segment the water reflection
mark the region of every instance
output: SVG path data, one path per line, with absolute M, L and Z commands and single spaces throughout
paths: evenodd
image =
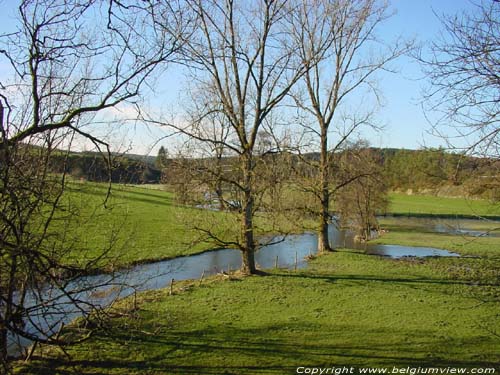
M 457 253 L 450 252 L 446 250 L 424 247 L 411 247 L 395 245 L 371 245 L 367 247 L 366 252 L 367 254 L 383 256 L 394 258 L 417 257 L 421 258 L 424 257 L 458 257 L 461 255 Z

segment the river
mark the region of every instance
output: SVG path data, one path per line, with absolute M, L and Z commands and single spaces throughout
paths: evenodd
M 52 336 L 60 330 L 61 326 L 90 311 L 92 307 L 98 306 L 104 308 L 118 298 L 126 297 L 137 291 L 155 290 L 169 286 L 172 279 L 177 280 L 198 279 L 202 274 L 209 276 L 219 272 L 239 269 L 241 265 L 241 256 L 238 251 L 230 249 L 217 249 L 199 254 L 146 264 L 142 264 L 111 275 L 105 274 L 82 277 L 68 282 L 65 290 L 81 290 L 77 294 L 66 295 L 54 289 L 48 289 L 43 293 L 51 295 L 51 300 L 57 302 L 58 309 L 42 309 L 33 315 L 26 324 L 29 331 L 40 337 Z M 283 237 L 275 237 L 262 240 L 262 246 L 256 254 L 256 261 L 259 268 L 268 269 L 276 266 L 287 269 L 304 268 L 307 264 L 307 256 L 316 254 L 317 238 L 312 232 Z M 367 243 L 355 243 L 351 232 L 338 229 L 335 225 L 330 225 L 330 237 L 334 248 L 344 247 L 361 249 L 370 255 L 379 255 L 391 258 L 412 257 L 445 256 L 456 257 L 460 255 L 445 250 L 423 247 L 412 247 L 393 245 L 374 245 Z M 497 233 L 478 230 L 478 221 L 457 219 L 453 220 L 418 218 L 397 218 L 399 224 L 417 226 L 429 231 L 459 235 L 487 236 L 497 236 Z M 31 341 L 23 338 L 11 336 L 8 350 L 10 355 L 16 355 L 30 345 Z M 42 299 L 39 295 L 33 293 L 26 300 L 25 304 L 28 308 L 39 305 Z

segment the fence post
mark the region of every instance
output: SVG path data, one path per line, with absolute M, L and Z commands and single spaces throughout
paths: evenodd
M 173 294 L 174 278 L 172 278 L 171 281 L 170 285 L 170 289 L 169 294 L 171 295 Z
M 201 285 L 205 274 L 205 268 L 202 273 L 199 281 L 199 285 Z

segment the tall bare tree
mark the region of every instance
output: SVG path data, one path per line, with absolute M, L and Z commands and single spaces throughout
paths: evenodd
M 487 0 L 473 3 L 473 10 L 468 10 L 456 15 L 443 16 L 441 19 L 444 30 L 440 37 L 431 45 L 430 51 L 422 50 L 419 58 L 424 64 L 424 68 L 427 72 L 430 85 L 426 95 L 428 109 L 435 111 L 441 115 L 434 123 L 437 134 L 447 139 L 453 149 L 467 152 L 473 155 L 500 157 L 500 128 L 499 124 L 500 104 L 499 96 L 500 86 L 500 2 Z
M 192 81 L 198 85 L 210 88 L 211 97 L 207 98 L 206 113 L 200 113 L 200 118 L 215 110 L 219 112 L 228 131 L 225 138 L 215 137 L 200 134 L 197 129 L 199 121 L 195 121 L 183 126 L 173 125 L 177 130 L 197 141 L 211 144 L 216 148 L 223 148 L 228 155 L 233 155 L 237 161 L 237 173 L 233 174 L 230 184 L 239 193 L 240 217 L 240 235 L 234 246 L 241 250 L 243 261 L 242 271 L 248 275 L 256 272 L 254 254 L 258 244 L 254 232 L 254 216 L 258 208 L 256 204 L 256 182 L 259 178 L 256 174 L 257 159 L 263 151 L 256 149 L 259 132 L 270 117 L 271 113 L 280 105 L 305 69 L 294 52 L 290 40 L 290 15 L 292 2 L 277 0 L 242 1 L 188 0 L 188 5 L 199 22 L 199 29 L 189 41 L 184 50 L 187 63 L 192 67 Z
M 343 147 L 348 140 L 364 125 L 371 125 L 371 109 L 359 108 L 351 109 L 351 114 L 345 111 L 350 99 L 355 100 L 358 105 L 360 96 L 364 96 L 364 103 L 370 102 L 369 96 L 378 100 L 378 94 L 375 84 L 376 73 L 382 70 L 387 70 L 389 63 L 408 51 L 409 45 L 398 41 L 388 44 L 377 38 L 377 30 L 388 17 L 387 3 L 375 0 L 304 0 L 296 13 L 294 37 L 298 46 L 297 51 L 306 68 L 304 77 L 300 89 L 294 96 L 297 107 L 305 114 L 305 128 L 318 139 L 320 154 L 319 161 L 312 166 L 318 171 L 313 185 L 305 188 L 315 196 L 319 204 L 317 214 L 319 218 L 318 233 L 318 251 L 322 252 L 332 250 L 328 238 L 332 192 L 330 172 L 333 160 L 332 155 Z M 329 144 L 334 134 L 333 147 Z
M 477 178 L 475 189 L 487 189 L 493 187 L 493 192 L 497 191 L 500 184 L 500 171 L 498 162 L 500 155 L 500 2 L 493 0 L 479 0 L 470 3 L 472 8 L 455 15 L 445 15 L 441 17 L 444 32 L 431 44 L 430 53 L 423 49 L 418 57 L 423 64 L 429 83 L 425 98 L 428 110 L 433 114 L 440 114 L 432 123 L 435 134 L 446 140 L 450 148 L 461 153 L 481 157 L 482 161 L 490 164 L 484 173 Z M 497 276 L 492 281 L 493 289 L 500 284 L 498 260 L 491 256 L 481 268 Z M 485 295 L 495 295 L 483 288 L 479 288 L 472 293 L 473 297 L 483 302 L 494 300 L 498 301 L 498 293 L 493 299 Z M 499 333 L 481 324 L 488 333 L 499 338 Z M 498 205 L 491 205 L 491 213 L 498 213 Z
M 11 76 L 0 78 L 0 207 L 0 359 L 4 370 L 8 370 L 9 340 L 14 336 L 38 342 L 61 343 L 61 339 L 54 334 L 65 317 L 68 305 L 87 313 L 89 303 L 80 299 L 81 293 L 88 287 L 71 281 L 99 263 L 105 253 L 78 266 L 70 266 L 66 257 L 72 250 L 62 223 L 74 214 L 62 198 L 66 182 L 64 174 L 59 177 L 51 171 L 51 155 L 70 147 L 76 136 L 82 137 L 95 145 L 97 149 L 109 154 L 109 144 L 93 135 L 84 126 L 90 124 L 98 112 L 122 103 L 133 103 L 139 96 L 141 88 L 160 65 L 171 60 L 180 46 L 181 36 L 185 29 L 175 3 L 161 16 L 169 18 L 171 29 L 169 33 L 157 27 L 155 10 L 146 2 L 139 4 L 133 1 L 108 2 L 61 0 L 25 0 L 20 2 L 17 14 L 17 28 L 11 33 L 0 35 L 0 57 L 9 65 Z

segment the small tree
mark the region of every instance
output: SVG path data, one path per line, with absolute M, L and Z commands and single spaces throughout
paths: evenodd
M 164 146 L 161 146 L 158 152 L 158 154 L 155 160 L 155 167 L 159 169 L 160 170 L 162 170 L 167 167 L 168 161 L 168 153 Z
M 388 206 L 387 185 L 384 180 L 382 164 L 380 160 L 376 160 L 371 150 L 362 143 L 353 148 L 350 148 L 342 153 L 339 157 L 338 163 L 342 166 L 342 172 L 338 174 L 343 176 L 343 180 L 350 182 L 336 191 L 335 208 L 341 219 L 343 225 L 354 230 L 356 234 L 356 239 L 360 241 L 367 241 L 371 239 L 373 231 L 378 231 L 379 227 L 376 215 L 385 212 Z

